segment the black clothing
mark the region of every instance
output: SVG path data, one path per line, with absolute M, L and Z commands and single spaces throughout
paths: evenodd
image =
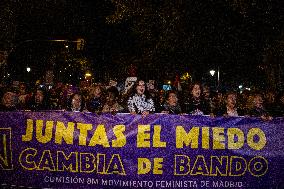
M 164 104 L 163 103 L 162 110 L 163 111 L 168 111 L 170 115 L 171 114 L 178 114 L 182 113 L 182 111 L 180 105 L 178 104 L 174 106 L 169 105 L 167 102 Z
M 183 112 L 190 114 L 196 115 L 196 111 L 198 110 L 204 113 L 202 114 L 205 115 L 209 115 L 211 112 L 210 104 L 207 103 L 201 99 L 192 98 L 187 100 L 186 101 L 184 104 L 184 108 Z

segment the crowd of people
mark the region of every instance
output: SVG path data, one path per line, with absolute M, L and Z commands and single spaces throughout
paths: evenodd
M 265 120 L 270 120 L 274 117 L 284 117 L 284 92 L 276 94 L 274 91 L 250 91 L 246 90 L 241 92 L 229 91 L 224 92 L 218 91 L 210 91 L 210 87 L 196 82 L 181 90 L 158 90 L 156 87 L 149 85 L 143 80 L 138 80 L 130 85 L 122 89 L 114 85 L 113 86 L 98 84 L 94 84 L 87 87 L 78 87 L 71 85 L 60 83 L 52 86 L 36 85 L 31 89 L 24 83 L 20 83 L 15 87 L 6 86 L 1 88 L 1 99 L 0 111 L 54 111 L 56 110 L 78 112 L 109 113 L 121 113 L 142 114 L 142 116 L 146 116 L 150 113 L 183 114 L 197 115 L 224 116 L 255 116 L 260 117 Z

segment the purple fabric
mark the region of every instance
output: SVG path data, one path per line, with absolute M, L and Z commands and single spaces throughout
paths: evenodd
M 263 121 L 257 118 L 246 118 L 242 117 L 228 118 L 213 118 L 202 116 L 151 114 L 144 118 L 140 115 L 120 114 L 115 115 L 109 114 L 98 115 L 91 113 L 51 112 L 11 112 L 7 113 L 1 112 L 0 117 L 0 185 L 6 187 L 11 185 L 41 188 L 164 188 L 278 188 L 283 187 L 284 169 L 284 154 L 283 150 L 284 144 L 284 118 L 275 118 L 271 121 Z M 233 141 L 243 143 L 236 149 L 229 149 L 228 133 L 232 128 L 244 134 L 244 142 L 235 135 Z M 198 146 L 194 146 L 194 142 L 186 145 L 186 138 L 194 138 L 198 132 Z M 47 138 L 46 123 L 53 124 L 51 139 Z M 150 145 L 150 147 L 137 147 L 138 136 L 144 137 L 144 145 Z M 68 133 L 64 128 L 70 127 L 73 138 L 62 138 L 59 136 Z M 98 144 L 102 139 L 105 131 L 109 147 Z M 148 164 L 143 163 L 138 171 L 138 159 L 147 162 L 151 162 L 151 168 L 146 169 Z M 28 121 L 33 129 L 32 140 L 27 133 Z M 141 125 L 150 125 L 150 130 L 138 134 L 138 128 L 148 128 Z M 126 144 L 116 142 L 117 136 L 122 136 L 121 141 L 126 137 Z M 113 128 L 125 127 L 125 131 L 118 131 Z M 85 141 L 83 137 L 84 129 L 88 133 Z M 40 121 L 35 120 L 43 120 L 43 129 L 40 128 Z M 209 141 L 207 148 L 201 141 Z M 178 130 L 182 131 L 184 135 L 177 135 Z M 219 145 L 224 145 L 224 149 L 217 149 Z M 213 132 L 222 132 L 217 137 Z M 46 140 L 38 135 L 43 130 L 42 134 Z M 122 147 L 113 147 L 117 143 Z M 196 134 L 188 135 L 195 130 Z M 63 128 L 64 132 L 60 132 L 59 128 Z M 153 147 L 157 143 L 161 147 Z M 180 141 L 185 141 L 180 143 L 181 147 L 177 146 Z M 208 129 L 209 136 L 205 137 Z M 102 129 L 99 134 L 98 128 Z M 98 137 L 94 138 L 96 132 Z M 89 146 L 96 143 L 96 146 Z M 149 134 L 150 139 L 146 139 Z

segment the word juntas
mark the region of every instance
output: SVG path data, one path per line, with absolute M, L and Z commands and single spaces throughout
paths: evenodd
M 26 132 L 22 137 L 22 141 L 26 142 L 34 140 L 44 144 L 46 143 L 53 142 L 56 144 L 61 145 L 63 141 L 67 144 L 72 145 L 77 144 L 81 146 L 96 146 L 120 148 L 125 146 L 127 143 L 127 138 L 124 133 L 126 129 L 126 125 L 116 125 L 112 127 L 107 127 L 102 124 L 95 125 L 88 123 L 78 123 L 70 122 L 66 123 L 59 121 L 48 121 L 27 119 Z M 175 131 L 175 147 L 180 148 L 189 147 L 193 149 L 201 148 L 206 149 L 241 149 L 246 141 L 247 146 L 254 150 L 260 150 L 264 148 L 266 144 L 266 137 L 264 132 L 259 128 L 250 128 L 247 133 L 238 128 L 227 128 L 226 130 L 222 127 L 190 127 L 188 131 L 182 126 L 176 126 Z M 138 125 L 137 128 L 137 143 L 136 141 L 137 148 L 166 148 L 168 143 L 162 140 L 163 134 L 161 125 Z M 254 138 L 258 138 L 257 142 Z

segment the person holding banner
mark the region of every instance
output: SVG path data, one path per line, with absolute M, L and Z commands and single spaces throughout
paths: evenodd
M 107 92 L 106 101 L 103 107 L 102 112 L 105 113 L 112 113 L 123 112 L 124 108 L 117 102 L 119 94 L 118 90 L 115 86 L 111 86 L 111 87 L 107 89 Z
M 31 102 L 28 104 L 30 104 L 29 107 L 30 110 L 35 111 L 49 110 L 49 106 L 47 94 L 46 90 L 43 88 L 37 88 L 35 92 L 33 97 L 31 98 Z
M 232 117 L 236 117 L 244 114 L 237 108 L 237 97 L 236 93 L 232 92 L 228 92 L 226 95 L 225 102 L 225 106 L 219 107 L 215 110 L 214 115 L 219 116 Z
M 269 114 L 265 107 L 264 106 L 263 98 L 261 94 L 259 93 L 255 93 L 253 97 L 253 106 L 251 110 L 249 111 L 249 115 L 252 116 L 260 117 L 262 119 L 266 121 L 272 120 L 272 118 Z
M 128 104 L 128 109 L 131 114 L 142 114 L 142 116 L 146 116 L 147 115 L 151 112 L 154 112 L 155 110 L 154 102 L 149 96 L 146 90 L 145 82 L 142 80 L 138 80 L 135 84 L 132 89 L 133 91 L 133 95 L 129 97 L 127 104 Z
M 0 111 L 6 112 L 7 111 L 16 111 L 17 109 L 17 97 L 16 93 L 12 90 L 10 89 L 6 89 L 3 94 L 2 99 L 1 97 Z
M 87 110 L 91 112 L 100 112 L 102 109 L 103 102 L 102 89 L 100 85 L 96 85 L 93 87 L 91 87 L 89 94 L 89 99 L 87 101 Z
M 190 88 L 190 95 L 191 95 L 185 102 L 185 108 L 184 112 L 193 115 L 208 115 L 211 113 L 210 109 L 210 105 L 206 103 L 205 102 L 202 98 L 201 93 L 202 95 L 201 86 L 199 83 L 194 83 Z
M 79 93 L 76 93 L 72 94 L 72 95 L 70 99 L 70 103 L 69 101 L 68 104 L 67 111 L 78 112 L 82 112 L 84 110 L 85 106 L 85 104 L 81 94 Z
M 163 105 L 162 108 L 162 110 L 163 108 L 162 113 L 174 114 L 178 114 L 182 113 L 181 108 L 178 102 L 178 99 L 176 91 L 170 90 L 172 91 L 168 91 L 168 93 L 166 95 L 166 101 Z

